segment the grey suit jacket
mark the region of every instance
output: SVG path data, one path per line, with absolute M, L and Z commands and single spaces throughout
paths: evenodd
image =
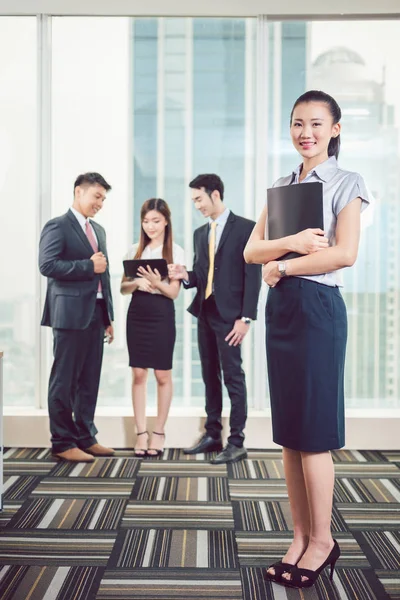
M 55 328 L 66 329 L 84 329 L 88 327 L 94 313 L 99 279 L 101 279 L 103 296 L 105 301 L 110 322 L 114 319 L 112 298 L 108 265 L 106 271 L 101 275 L 94 273 L 94 263 L 90 258 L 94 253 L 89 241 L 72 211 L 68 210 L 66 214 L 48 221 L 42 230 L 39 248 L 39 270 L 48 280 L 47 292 L 41 324 Z M 99 251 L 103 252 L 108 261 L 105 230 L 102 226 L 91 220 L 98 242 Z

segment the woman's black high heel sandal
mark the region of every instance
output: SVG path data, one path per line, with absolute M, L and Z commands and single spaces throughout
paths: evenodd
M 295 565 L 289 563 L 281 562 L 283 561 L 278 561 L 267 568 L 265 575 L 268 580 L 278 583 L 282 583 L 282 576 L 284 572 L 289 572 Z M 274 569 L 274 574 L 269 573 L 268 570 L 272 568 Z
M 146 457 L 147 451 L 146 449 L 140 449 L 135 447 L 134 450 L 134 456 L 140 458 Z M 143 432 L 137 433 L 137 437 L 141 435 L 147 434 L 148 435 L 149 435 L 147 430 Z
M 320 574 L 329 564 L 330 566 L 330 579 L 332 582 L 335 566 L 337 561 L 340 556 L 340 548 L 336 540 L 334 540 L 334 545 L 330 553 L 325 561 L 318 569 L 314 571 L 307 569 L 300 568 L 296 566 L 292 567 L 287 571 L 291 574 L 291 579 L 281 578 L 281 582 L 286 586 L 296 588 L 306 588 L 311 587 L 314 585 Z M 301 577 L 307 577 L 307 579 L 303 581 Z
M 147 456 L 152 457 L 158 457 L 162 455 L 164 451 L 164 448 L 160 449 L 152 448 L 148 448 L 147 455 Z M 159 433 L 155 431 L 152 432 L 152 433 L 165 438 L 165 434 L 163 433 Z

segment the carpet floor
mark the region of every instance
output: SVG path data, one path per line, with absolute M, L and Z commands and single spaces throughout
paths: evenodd
M 162 458 L 141 460 L 133 457 L 132 450 L 118 450 L 113 458 L 100 458 L 89 464 L 71 464 L 55 461 L 47 448 L 4 448 L 4 505 L 0 517 L 0 599 L 5 600 L 207 600 L 400 600 L 400 451 L 338 451 L 333 453 L 336 473 L 333 518 L 334 535 L 341 547 L 342 552 L 332 583 L 326 571 L 313 588 L 300 591 L 279 586 L 265 580 L 263 574 L 267 565 L 281 558 L 291 539 L 292 525 L 280 451 L 250 450 L 248 460 L 232 465 L 214 466 L 208 463 L 211 455 L 186 456 L 178 449 L 167 449 Z

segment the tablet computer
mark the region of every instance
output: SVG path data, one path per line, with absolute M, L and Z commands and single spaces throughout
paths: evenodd
M 124 270 L 125 276 L 133 279 L 137 277 L 139 267 L 143 267 L 146 269 L 148 265 L 154 271 L 156 268 L 160 274 L 162 278 L 168 277 L 168 270 L 167 261 L 164 259 L 134 259 L 130 260 L 123 260 Z

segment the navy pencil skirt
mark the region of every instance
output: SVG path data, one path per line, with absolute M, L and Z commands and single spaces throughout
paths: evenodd
M 266 347 L 274 443 L 297 451 L 320 452 L 341 448 L 345 442 L 344 401 L 344 370 L 347 333 L 347 316 L 345 304 L 339 288 L 326 286 L 313 281 L 296 277 L 283 278 L 274 288 L 269 289 L 266 307 Z

